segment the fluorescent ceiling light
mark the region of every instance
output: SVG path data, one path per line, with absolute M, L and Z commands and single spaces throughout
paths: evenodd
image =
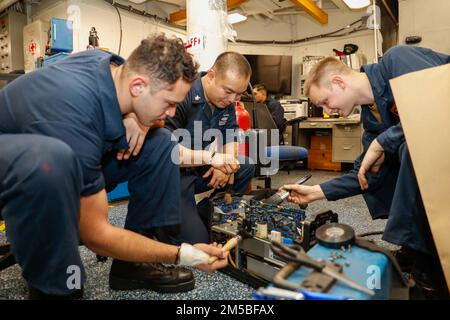
M 371 0 L 343 0 L 346 5 L 351 9 L 361 9 L 366 7 L 370 5 L 371 4 Z
M 235 24 L 247 20 L 247 17 L 239 13 L 232 13 L 228 15 L 227 19 L 229 24 Z

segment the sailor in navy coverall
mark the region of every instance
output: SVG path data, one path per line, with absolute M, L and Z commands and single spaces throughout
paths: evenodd
M 153 241 L 136 234 L 150 232 L 152 229 L 181 223 L 178 198 L 180 194 L 179 168 L 170 158 L 175 145 L 168 130 L 160 129 L 149 133 L 139 155 L 123 162 L 116 159 L 116 151 L 129 149 L 122 114 L 124 108 L 134 109 L 143 125 L 149 126 L 151 121 L 164 116 L 170 106 L 175 111 L 175 103 L 182 101 L 189 89 L 196 73 L 193 63 L 183 67 L 193 69 L 191 80 L 184 80 L 183 72 L 170 90 L 153 91 L 147 96 L 157 101 L 150 108 L 142 96 L 150 92 L 143 77 L 134 79 L 131 89 L 133 98 L 124 100 L 116 95 L 115 74 L 124 60 L 116 55 L 93 49 L 73 55 L 58 63 L 19 77 L 0 92 L 0 213 L 7 225 L 7 235 L 14 255 L 31 289 L 53 296 L 68 296 L 76 289 L 67 285 L 69 267 L 77 267 L 81 272 L 81 286 L 86 277 L 78 249 L 81 240 L 89 240 L 106 233 L 111 236 L 106 243 L 87 242 L 91 247 L 100 249 L 99 253 L 138 262 L 148 261 L 151 255 L 156 262 L 174 263 L 178 248 Z M 125 226 L 129 231 L 107 225 L 107 207 L 105 187 L 117 184 L 129 180 L 130 201 Z M 98 194 L 100 198 L 93 207 L 83 208 L 83 200 L 92 201 Z M 104 225 L 93 219 L 104 210 Z M 171 103 L 159 103 L 160 99 L 174 99 Z M 158 43 L 167 43 L 165 38 L 158 37 Z M 182 51 L 184 46 L 180 43 L 176 50 Z M 86 217 L 86 210 L 92 218 Z
M 215 141 L 219 147 L 224 146 L 233 152 L 236 135 L 233 135 L 239 127 L 237 123 L 234 102 L 238 101 L 241 94 L 246 90 L 251 72 L 250 66 L 242 55 L 232 52 L 226 52 L 219 56 L 214 65 L 207 73 L 205 72 L 197 79 L 183 102 L 177 106 L 175 116 L 167 119 L 166 126 L 169 130 L 187 129 L 191 138 L 190 142 L 183 141 L 179 142 L 187 148 L 206 150 L 211 143 L 210 139 L 202 139 L 208 129 L 218 129 L 222 135 L 222 141 Z M 226 185 L 227 177 L 223 180 L 216 183 L 215 172 L 204 177 L 205 173 L 216 170 L 207 166 L 202 167 L 186 168 L 181 169 L 181 204 L 183 220 L 179 236 L 175 242 L 180 241 L 189 242 L 208 241 L 209 237 L 208 222 L 210 218 L 210 211 L 206 200 L 196 205 L 194 195 L 213 189 L 220 189 Z M 247 157 L 239 157 L 240 168 L 235 174 L 233 192 L 244 193 L 254 174 L 254 165 L 249 163 Z M 201 125 L 201 130 L 195 130 L 196 125 Z
M 268 94 L 266 87 L 262 84 L 256 84 L 253 88 L 254 95 L 257 103 L 265 103 L 277 127 L 280 131 L 280 137 L 283 132 L 285 120 L 284 115 L 284 109 L 281 105 L 279 101 L 275 100 L 272 96 Z
M 390 85 L 389 80 L 408 73 L 449 63 L 450 56 L 424 48 L 404 46 L 399 46 L 388 50 L 379 63 L 363 66 L 360 73 L 351 70 L 337 62 L 333 62 L 331 58 L 324 60 L 311 71 L 308 81 L 308 95 L 315 104 L 323 107 L 326 112 L 338 112 L 344 116 L 348 116 L 355 105 L 362 105 L 361 120 L 365 131 L 362 140 L 365 152 L 355 161 L 354 169 L 347 174 L 316 186 L 285 186 L 287 190 L 292 190 L 290 200 L 299 203 L 308 203 L 319 199 L 336 200 L 354 196 L 362 193 L 373 218 L 389 218 L 383 236 L 384 240 L 427 255 L 435 256 L 436 252 L 417 182 Z M 325 70 L 323 79 L 317 78 L 318 70 Z

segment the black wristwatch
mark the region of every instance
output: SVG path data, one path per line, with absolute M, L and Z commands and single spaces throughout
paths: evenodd
M 180 254 L 181 246 L 176 247 L 178 248 L 177 251 L 176 258 L 174 263 L 175 265 L 179 265 L 180 261 Z

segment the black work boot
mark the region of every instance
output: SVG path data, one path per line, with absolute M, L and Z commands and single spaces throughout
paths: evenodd
M 417 258 L 415 263 L 412 269 L 411 276 L 415 283 L 415 287 L 411 288 L 411 299 L 416 300 L 448 300 L 450 297 L 443 271 L 440 262 L 439 257 L 424 254 L 420 254 Z
M 192 271 L 179 267 L 171 267 L 165 266 L 159 263 L 135 263 L 114 259 L 111 268 L 109 279 L 109 285 L 112 290 L 124 290 L 147 289 L 162 293 L 173 293 L 190 291 L 194 288 L 195 280 Z
M 81 289 L 73 290 L 73 292 L 67 295 L 55 295 L 47 294 L 41 291 L 30 286 L 29 287 L 29 300 L 75 300 L 82 299 L 84 290 L 83 286 Z

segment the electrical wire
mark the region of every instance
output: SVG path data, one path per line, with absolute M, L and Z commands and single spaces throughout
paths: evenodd
M 372 232 L 368 232 L 359 234 L 356 236 L 361 238 L 371 236 L 377 235 L 380 235 L 384 233 L 384 231 L 374 231 Z
M 123 32 L 122 18 L 118 7 L 113 5 L 116 10 L 118 14 L 120 25 L 120 39 L 119 44 L 118 55 L 120 56 L 122 44 Z
M 342 28 L 331 32 L 314 36 L 288 41 L 280 41 L 272 40 L 274 41 L 260 40 L 248 40 L 236 39 L 236 43 L 255 44 L 253 45 L 264 44 L 274 44 L 289 45 L 301 43 L 324 38 L 336 38 L 346 36 L 358 32 L 368 30 L 368 28 L 362 26 L 362 25 L 344 33 L 336 34 L 348 29 L 352 26 L 358 23 L 366 21 L 362 18 Z M 155 22 L 161 23 L 173 28 L 181 29 L 182 30 L 186 30 L 186 27 L 180 26 L 176 24 L 172 23 L 166 18 L 162 18 L 156 15 L 147 12 L 142 10 L 139 10 L 129 5 L 124 5 L 117 2 L 113 0 L 103 0 L 106 2 L 115 7 L 120 17 L 119 9 L 125 10 L 135 14 L 150 18 L 155 20 Z M 121 41 L 122 39 L 122 28 L 121 30 Z
M 24 13 L 23 6 L 22 8 L 22 3 L 20 2 L 16 2 L 18 3 L 15 3 L 13 7 L 11 8 L 15 11 L 20 13 Z
M 6 12 L 12 12 L 25 13 L 24 8 L 23 1 L 19 1 L 12 4 L 4 10 L 1 12 L 5 11 Z
M 346 36 L 350 34 L 358 32 L 367 30 L 367 27 L 362 27 L 362 25 L 344 33 L 336 34 L 346 30 L 358 23 L 362 23 L 366 20 L 362 18 L 351 23 L 345 27 L 339 29 L 328 33 L 318 35 L 289 41 L 280 41 L 272 40 L 274 41 L 260 40 L 246 40 L 238 39 L 235 41 L 239 43 L 254 44 L 296 44 L 323 38 L 334 38 Z M 163 18 L 145 11 L 137 9 L 129 5 L 124 5 L 117 2 L 113 0 L 103 0 L 116 8 L 116 10 L 120 9 L 128 11 L 134 14 L 140 15 L 149 18 L 154 19 L 156 22 L 164 24 L 170 27 L 185 30 L 187 28 L 170 22 L 167 18 Z
M 162 18 L 157 15 L 149 13 L 143 10 L 139 10 L 130 5 L 124 5 L 113 0 L 103 0 L 106 2 L 115 7 L 129 12 L 138 15 L 148 18 L 153 19 L 159 23 L 161 23 L 173 28 L 181 29 L 182 30 L 186 30 L 186 27 L 181 26 L 170 22 L 167 18 Z
M 236 42 L 256 45 L 259 44 L 287 44 L 291 45 L 319 39 L 328 38 L 334 38 L 346 36 L 353 33 L 363 31 L 369 29 L 367 27 L 363 27 L 364 18 L 355 21 L 345 27 L 339 29 L 328 33 L 318 35 L 295 40 L 285 41 L 280 41 L 272 40 L 274 41 L 260 40 L 247 40 L 237 39 Z M 361 25 L 354 28 L 344 33 L 340 33 L 359 23 L 361 23 Z
M 232 257 L 230 252 L 228 252 L 228 259 L 231 265 L 236 269 L 237 269 L 237 267 Z

